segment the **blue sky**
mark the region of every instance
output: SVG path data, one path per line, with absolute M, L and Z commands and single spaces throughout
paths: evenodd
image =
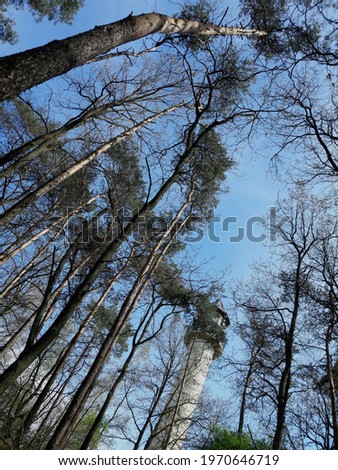
M 221 223 L 216 224 L 215 233 L 222 238 L 220 242 L 213 241 L 207 236 L 196 245 L 201 251 L 201 258 L 206 259 L 211 257 L 210 266 L 212 270 L 222 269 L 230 265 L 235 276 L 247 275 L 249 263 L 259 256 L 267 256 L 267 250 L 262 242 L 258 243 L 248 240 L 246 226 L 249 219 L 256 216 L 264 216 L 274 204 L 278 191 L 283 188 L 268 173 L 269 158 L 252 158 L 249 152 L 245 151 L 233 156 L 238 164 L 235 173 L 229 175 L 227 183 L 230 190 L 229 194 L 221 195 L 219 207 L 215 211 L 215 215 L 220 217 L 222 222 L 225 217 L 238 217 L 238 222 L 229 225 L 231 232 L 227 233 L 221 233 Z M 36 23 L 31 15 L 26 10 L 17 10 L 13 8 L 9 10 L 16 22 L 16 30 L 19 35 L 19 41 L 14 45 L 5 44 L 0 46 L 1 55 L 6 55 L 44 44 L 52 40 L 64 38 L 92 28 L 98 25 L 116 21 L 132 13 L 137 14 L 155 11 L 167 14 L 172 14 L 179 10 L 179 3 L 175 0 L 116 0 L 86 0 L 85 5 L 77 14 L 72 25 L 60 24 L 54 24 L 46 20 Z M 229 7 L 227 18 L 233 18 L 236 14 L 238 2 L 229 0 L 223 4 Z M 237 233 L 239 228 L 244 228 L 244 239 L 239 242 L 229 242 L 229 236 L 233 236 Z M 263 230 L 258 224 L 254 224 L 254 236 L 260 235 Z

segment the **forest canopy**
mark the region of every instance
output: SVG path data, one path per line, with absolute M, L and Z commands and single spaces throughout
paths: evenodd
M 84 4 L 84 0 L 55 0 L 51 1 L 39 0 L 2 0 L 0 7 L 0 41 L 13 44 L 18 40 L 18 36 L 15 30 L 15 20 L 12 15 L 8 13 L 8 8 L 13 7 L 17 10 L 27 8 L 32 15 L 33 15 L 37 22 L 45 18 L 54 22 L 62 22 L 70 24 L 78 11 Z

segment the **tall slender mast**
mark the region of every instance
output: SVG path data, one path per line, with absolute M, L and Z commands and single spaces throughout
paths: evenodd
M 185 335 L 186 354 L 181 367 L 176 383 L 163 412 L 145 447 L 149 450 L 172 449 L 180 449 L 183 443 L 202 389 L 207 374 L 212 360 L 220 357 L 223 353 L 225 342 L 225 330 L 230 323 L 221 301 L 216 301 L 214 312 L 208 314 L 201 312 L 198 317 L 188 329 Z

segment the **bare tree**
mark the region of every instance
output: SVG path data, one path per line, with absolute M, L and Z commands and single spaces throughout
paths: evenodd
M 308 196 L 298 188 L 299 194 L 292 193 L 289 200 L 279 205 L 279 213 L 282 223 L 274 228 L 280 236 L 279 259 L 276 268 L 256 267 L 255 277 L 250 288 L 251 296 L 243 296 L 240 304 L 247 312 L 248 322 L 245 328 L 245 338 L 249 337 L 252 344 L 257 344 L 256 350 L 252 349 L 255 360 L 252 364 L 252 353 L 248 369 L 251 382 L 250 400 L 265 403 L 268 398 L 270 412 L 275 418 L 273 445 L 274 449 L 281 448 L 288 432 L 286 419 L 290 400 L 295 386 L 295 376 L 300 365 L 303 348 L 299 334 L 306 320 L 306 297 L 311 289 L 311 281 L 313 273 L 311 258 L 324 238 L 321 232 L 325 217 L 325 211 L 330 211 L 330 204 Z

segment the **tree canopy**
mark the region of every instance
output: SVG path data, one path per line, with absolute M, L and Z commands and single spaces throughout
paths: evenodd
M 0 6 L 0 40 L 3 42 L 15 43 L 19 37 L 15 31 L 15 21 L 12 16 L 8 14 L 8 7 L 13 7 L 16 9 L 28 8 L 36 20 L 36 21 L 40 21 L 46 17 L 49 21 L 71 23 L 78 10 L 84 5 L 84 0 L 54 0 L 50 2 L 42 0 L 3 0 Z

